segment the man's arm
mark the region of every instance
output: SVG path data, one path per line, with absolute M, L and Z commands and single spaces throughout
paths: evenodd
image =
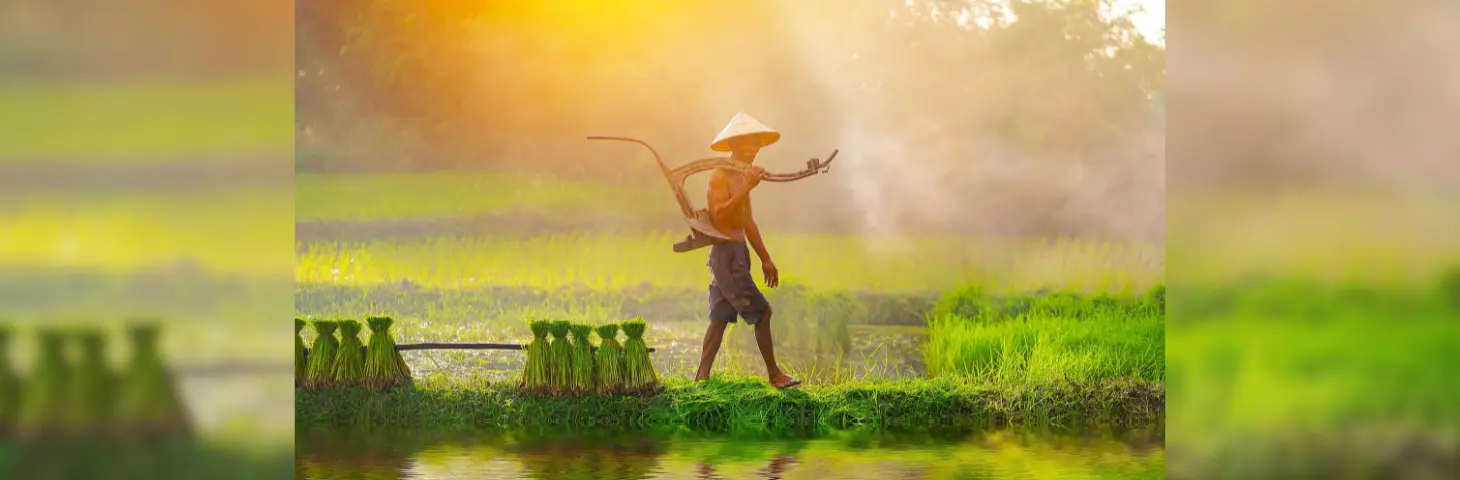
M 752 247 L 757 254 L 762 264 L 769 263 L 773 263 L 766 247 L 765 246 L 754 218 L 751 205 L 748 201 L 745 205 L 747 221 L 745 230 L 748 239 Z

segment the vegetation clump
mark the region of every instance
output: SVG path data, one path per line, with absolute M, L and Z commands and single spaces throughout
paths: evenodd
M 593 350 L 590 337 L 594 327 L 584 324 L 574 324 L 569 328 L 572 336 L 573 354 L 571 378 L 573 392 L 580 394 L 593 392 L 595 388 L 595 367 Z
M 340 344 L 334 335 L 339 325 L 338 322 L 327 320 L 314 320 L 312 325 L 316 332 L 317 336 L 310 351 L 308 366 L 304 384 L 306 388 L 315 389 L 330 387 L 333 383 L 333 360 Z
M 361 322 L 351 319 L 339 321 L 339 329 L 341 340 L 340 344 L 335 354 L 332 369 L 332 377 L 336 386 L 358 386 L 362 384 L 364 374 L 365 352 L 364 347 L 358 336 L 362 326 Z
M 118 421 L 133 434 L 149 438 L 186 436 L 190 433 L 186 412 L 169 371 L 163 363 L 158 346 L 158 327 L 151 323 L 141 323 L 132 325 L 129 332 L 132 342 L 131 360 L 125 372 L 118 405 Z
M 73 377 L 69 394 L 70 404 L 70 425 L 73 431 L 104 430 L 113 413 L 115 385 L 114 375 L 106 361 L 104 332 L 91 328 L 76 335 L 77 345 L 80 351 L 80 361 Z
M 547 337 L 552 325 L 548 320 L 534 320 L 529 325 L 533 338 L 527 348 L 527 359 L 525 363 L 521 387 L 526 391 L 539 394 L 547 393 L 552 383 L 551 362 Z
M 641 318 L 637 318 L 623 323 L 622 327 L 627 339 L 624 345 L 624 390 L 633 393 L 649 393 L 658 389 L 660 385 L 645 343 L 643 337 L 647 329 L 647 325 Z
M 550 332 L 553 337 L 549 347 L 550 379 L 550 386 L 553 392 L 559 394 L 571 391 L 573 386 L 572 379 L 574 352 L 567 336 L 570 331 L 571 323 L 565 319 L 551 322 Z
M 616 339 L 620 326 L 614 322 L 597 326 L 595 331 L 601 339 L 596 353 L 595 362 L 597 381 L 597 391 L 601 394 L 620 394 L 624 389 L 623 360 L 623 348 Z
M 365 358 L 362 374 L 362 383 L 369 388 L 381 389 L 392 388 L 410 382 L 411 374 L 396 346 L 395 341 L 388 331 L 393 323 L 393 318 L 378 316 L 366 318 L 366 322 L 371 330 L 368 345 L 364 352 Z

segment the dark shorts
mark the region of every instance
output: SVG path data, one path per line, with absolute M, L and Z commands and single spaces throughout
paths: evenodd
M 735 323 L 737 315 L 745 320 L 747 324 L 756 324 L 770 309 L 769 303 L 755 283 L 750 271 L 750 257 L 748 245 L 742 242 L 712 244 L 707 265 L 711 270 L 712 278 L 708 291 L 709 316 L 711 321 Z

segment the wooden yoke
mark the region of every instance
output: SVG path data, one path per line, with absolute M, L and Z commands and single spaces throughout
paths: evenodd
M 697 160 L 672 169 L 667 166 L 653 147 L 641 140 L 625 137 L 599 136 L 588 136 L 589 140 L 616 140 L 637 143 L 649 149 L 654 156 L 673 192 L 684 216 L 686 223 L 691 227 L 691 234 L 673 246 L 673 251 L 682 253 L 705 247 L 717 242 L 730 240 L 713 225 L 707 208 L 695 209 L 684 193 L 684 183 L 689 176 L 712 169 L 721 168 L 744 172 L 747 166 L 733 160 L 729 157 L 714 157 Z M 799 172 L 784 174 L 769 174 L 762 180 L 779 183 L 799 180 L 820 173 L 827 173 L 831 163 L 839 151 L 835 150 L 825 161 L 814 158 L 808 160 L 806 169 Z

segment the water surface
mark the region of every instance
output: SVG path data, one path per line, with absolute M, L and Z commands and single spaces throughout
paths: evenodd
M 296 478 L 316 480 L 373 479 L 775 479 L 852 480 L 1016 478 L 1035 479 L 1164 478 L 1165 454 L 1161 433 L 1077 435 L 1003 431 L 951 437 L 914 434 L 848 433 L 806 438 L 680 434 L 517 433 L 429 438 L 415 434 L 301 433 L 297 447 Z

